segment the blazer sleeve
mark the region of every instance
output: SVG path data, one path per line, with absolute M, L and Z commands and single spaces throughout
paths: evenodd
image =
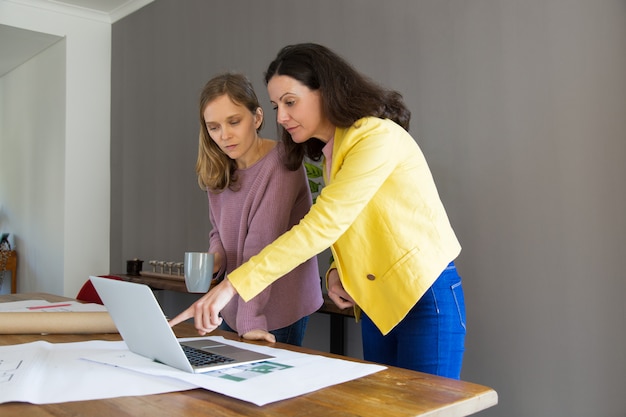
M 335 145 L 329 183 L 324 187 L 308 214 L 293 228 L 279 237 L 255 256 L 228 275 L 229 280 L 243 299 L 247 300 L 253 297 L 280 277 L 333 244 L 350 226 L 394 169 L 398 159 L 393 146 L 389 146 L 389 131 L 385 125 L 368 118 L 360 121 L 352 127 L 345 129 L 335 129 Z

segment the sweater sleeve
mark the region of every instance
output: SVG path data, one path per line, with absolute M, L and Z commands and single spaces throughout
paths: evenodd
M 277 157 L 270 169 L 266 169 L 254 179 L 250 193 L 254 193 L 247 219 L 247 231 L 241 263 L 246 262 L 288 229 L 304 215 L 311 205 L 311 197 L 303 168 L 297 171 L 290 171 L 283 167 L 281 161 Z M 255 329 L 269 330 L 264 313 L 272 290 L 271 285 L 247 301 L 239 299 L 237 310 L 237 330 L 240 335 Z
M 226 268 L 226 255 L 224 247 L 220 238 L 219 230 L 215 226 L 216 222 L 214 214 L 212 209 L 209 209 L 209 217 L 212 227 L 209 233 L 209 253 L 219 253 L 222 260 L 222 263 L 218 272 L 217 271 L 217 276 L 220 277 L 224 275 Z M 210 194 L 208 197 L 210 201 Z M 209 208 L 211 205 L 209 201 Z

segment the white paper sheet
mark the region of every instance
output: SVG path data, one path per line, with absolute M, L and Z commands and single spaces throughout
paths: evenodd
M 290 398 L 361 377 L 386 369 L 384 366 L 357 362 L 301 353 L 235 341 L 214 336 L 206 338 L 272 355 L 275 359 L 257 364 L 240 366 L 222 371 L 217 371 L 201 374 L 192 374 L 157 363 L 130 352 L 111 352 L 85 357 L 92 360 L 147 374 L 171 377 L 219 393 L 253 403 L 260 406 L 273 402 Z M 202 338 L 187 338 L 179 340 L 193 340 Z
M 272 355 L 276 358 L 270 361 L 202 374 L 191 374 L 150 360 L 129 351 L 124 342 L 98 341 L 53 344 L 41 341 L 18 345 L 0 346 L 0 403 L 18 401 L 39 404 L 153 394 L 186 390 L 199 387 L 253 403 L 259 406 L 311 392 L 383 370 L 384 366 L 360 363 L 239 342 L 213 336 L 208 338 Z
M 52 344 L 43 341 L 17 345 L 0 346 L 0 403 L 16 401 L 43 404 L 138 395 L 146 395 L 192 389 L 197 387 L 181 380 L 157 377 L 80 359 L 82 356 L 127 351 L 126 343 L 122 342 L 92 341 L 86 342 Z

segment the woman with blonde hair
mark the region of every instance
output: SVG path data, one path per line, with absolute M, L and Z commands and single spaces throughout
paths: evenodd
M 200 97 L 200 136 L 196 170 L 200 187 L 207 191 L 211 224 L 209 253 L 214 253 L 214 272 L 219 276 L 227 275 L 297 223 L 308 211 L 312 203 L 311 193 L 303 166 L 288 169 L 283 165 L 284 149 L 281 143 L 260 137 L 258 133 L 263 124 L 263 112 L 251 83 L 242 74 L 226 73 L 212 78 L 205 86 Z M 301 345 L 309 316 L 321 306 L 322 300 L 319 272 L 315 256 L 311 256 L 294 269 L 285 273 L 283 277 L 247 301 L 234 296 L 221 312 L 224 321 L 223 328 L 235 331 L 245 339 L 274 341 Z

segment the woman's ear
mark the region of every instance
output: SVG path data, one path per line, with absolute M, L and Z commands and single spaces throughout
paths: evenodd
M 261 107 L 258 107 L 255 112 L 254 116 L 255 120 L 255 127 L 257 131 L 259 130 L 263 122 L 263 111 Z

